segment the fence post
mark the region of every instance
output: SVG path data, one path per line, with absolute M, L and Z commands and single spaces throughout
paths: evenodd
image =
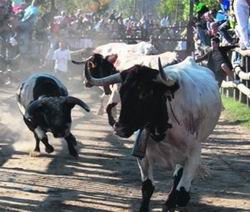
M 249 66 L 248 64 L 248 60 L 249 62 L 248 56 L 243 56 L 243 68 L 244 72 L 246 72 L 247 74 Z M 247 104 L 248 98 L 246 95 L 241 92 L 240 93 L 240 102 L 244 104 Z M 248 80 L 242 80 L 242 82 L 247 88 L 248 86 Z
M 245 72 L 248 73 L 249 73 L 250 63 L 249 57 L 247 55 L 246 57 L 246 67 Z M 246 103 L 249 108 L 250 105 L 250 101 L 248 97 L 246 97 Z M 247 88 L 249 88 L 250 85 L 249 80 L 244 81 L 247 83 L 245 83 Z

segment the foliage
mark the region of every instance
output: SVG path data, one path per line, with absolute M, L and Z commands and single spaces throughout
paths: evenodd
M 231 119 L 231 122 L 235 122 L 235 124 L 239 124 L 248 128 L 250 128 L 250 110 L 248 106 L 247 108 L 247 105 L 237 102 L 233 99 L 228 97 L 222 96 L 222 100 L 225 110 L 224 112 L 227 118 L 227 119 Z
M 89 12 L 104 13 L 109 7 L 110 2 L 111 4 L 111 0 L 54 0 L 55 2 L 56 8 L 60 10 L 62 9 L 67 11 L 69 12 L 73 12 L 77 10 L 77 9 L 81 9 L 82 11 Z M 48 4 L 49 6 L 53 0 L 44 0 L 42 6 L 42 8 L 48 8 Z
M 190 15 L 190 0 L 161 0 L 160 3 L 160 4 L 157 8 L 158 13 L 160 16 L 167 15 L 171 17 L 172 19 L 176 19 L 176 21 L 184 20 L 188 20 Z M 218 9 L 218 2 L 214 0 L 200 0 L 210 9 Z
M 183 18 L 186 22 L 189 18 L 190 16 L 189 12 L 190 14 L 190 0 L 183 0 L 183 6 L 184 4 L 183 13 Z
M 118 11 L 122 11 L 122 13 L 123 17 L 136 16 L 135 11 L 135 6 L 136 0 L 119 0 L 115 1 L 115 3 L 114 8 Z
M 166 15 L 171 15 L 169 14 L 174 13 L 177 7 L 175 6 L 177 6 L 176 3 L 178 0 L 177 1 L 173 0 L 161 0 L 160 3 L 159 7 L 159 11 L 161 16 Z

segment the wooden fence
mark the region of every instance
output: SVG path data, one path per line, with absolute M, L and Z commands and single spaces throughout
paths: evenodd
M 229 81 L 224 81 L 222 84 L 222 93 L 225 95 L 229 97 L 233 97 L 235 100 L 247 105 L 249 108 L 250 106 L 250 50 L 245 50 L 243 51 L 238 48 L 236 48 L 233 53 L 233 55 L 235 55 L 239 58 L 235 61 L 234 62 L 235 57 L 233 57 L 233 61 L 232 62 L 233 64 L 235 77 L 241 81 L 241 83 L 237 84 L 234 83 Z

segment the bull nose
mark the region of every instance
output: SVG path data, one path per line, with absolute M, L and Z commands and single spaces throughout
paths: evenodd
M 85 87 L 89 87 L 87 88 L 92 87 L 94 86 L 90 83 L 91 82 L 86 81 L 83 83 L 85 83 Z
M 56 138 L 60 138 L 65 137 L 65 134 L 63 133 L 53 133 L 54 137 Z
M 128 129 L 124 129 L 126 128 L 120 126 L 119 123 L 115 123 L 114 127 L 115 135 L 119 136 L 120 137 L 126 138 L 130 137 L 133 133 L 133 131 Z

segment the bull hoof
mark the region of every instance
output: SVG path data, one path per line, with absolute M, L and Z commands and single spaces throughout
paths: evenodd
M 45 150 L 47 153 L 51 153 L 55 150 L 54 149 L 51 145 L 47 145 L 45 149 Z
M 174 212 L 175 210 L 175 208 L 171 208 L 166 205 L 163 205 L 162 212 Z
M 149 211 L 149 207 L 145 206 L 141 206 L 139 211 L 142 212 L 148 212 Z
M 183 207 L 187 206 L 188 203 L 190 199 L 190 195 L 189 192 L 187 192 L 183 186 L 182 188 L 181 186 L 180 191 L 176 190 L 176 202 L 178 206 Z
M 71 149 L 70 151 L 70 155 L 72 155 L 75 159 L 79 159 L 77 158 L 79 157 L 77 151 L 75 149 Z
M 40 151 L 31 151 L 30 153 L 30 157 L 39 157 L 41 155 Z
M 163 211 L 166 212 L 170 212 L 175 211 L 176 205 L 176 200 L 172 198 L 171 200 L 171 198 L 166 201 L 166 202 L 163 206 Z
M 163 205 L 162 210 L 162 212 L 174 212 L 175 210 L 175 208 L 169 208 L 167 205 Z

